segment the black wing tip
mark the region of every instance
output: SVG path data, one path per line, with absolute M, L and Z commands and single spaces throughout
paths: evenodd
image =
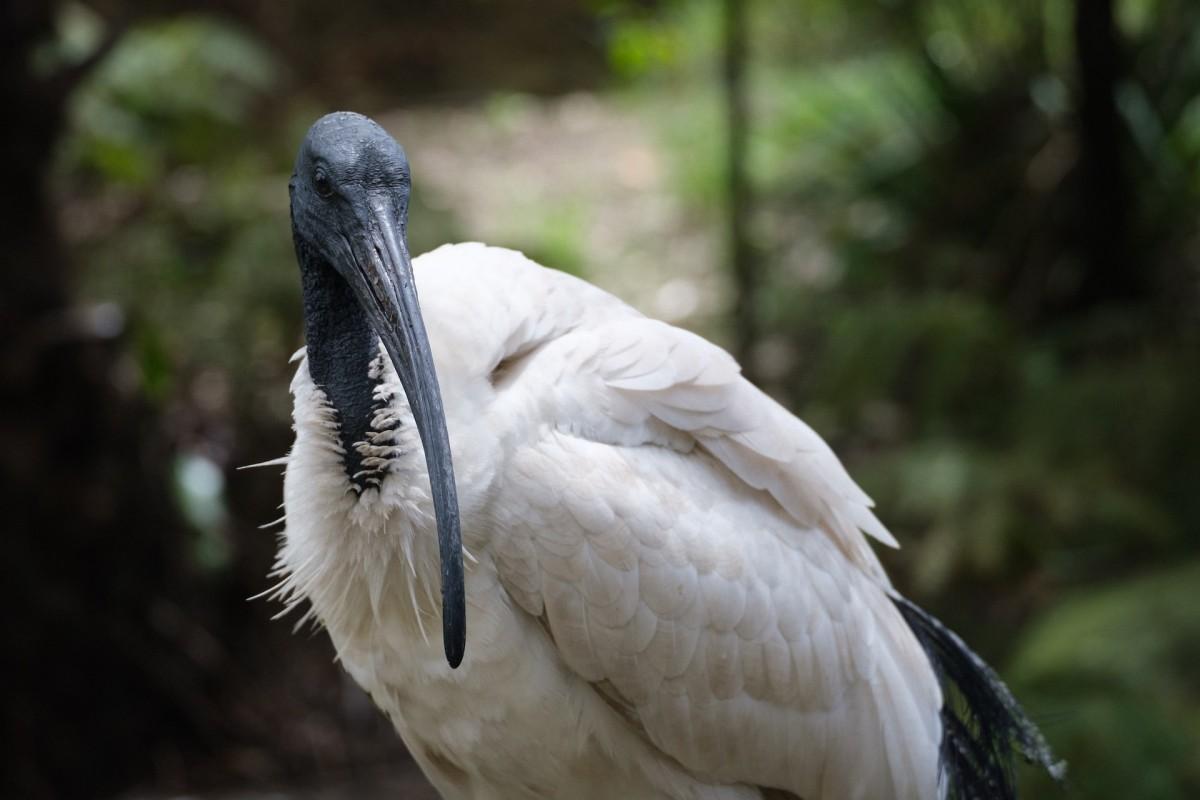
M 997 674 L 952 631 L 930 614 L 903 597 L 895 595 L 892 599 L 925 651 L 939 677 L 946 696 L 942 710 L 943 733 L 939 766 L 947 787 L 947 797 L 951 800 L 1016 800 L 1017 794 L 1013 755 L 1018 752 L 1027 762 L 1039 764 L 1057 781 L 1062 782 L 1066 771 L 1066 762 L 1057 761 L 1041 733 Z

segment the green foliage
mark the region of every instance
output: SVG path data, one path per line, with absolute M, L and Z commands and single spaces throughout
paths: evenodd
M 1078 592 L 1030 627 L 1009 673 L 1025 690 L 1027 701 L 1046 709 L 1045 727 L 1058 744 L 1060 755 L 1079 765 L 1071 779 L 1073 792 L 1081 797 L 1132 797 L 1171 800 L 1195 797 L 1200 791 L 1200 766 L 1195 757 L 1196 742 L 1200 739 L 1200 679 L 1193 665 L 1200 656 L 1200 609 L 1195 600 L 1200 581 L 1200 562 L 1194 558 L 1179 565 L 1136 576 L 1107 587 Z M 1030 782 L 1030 796 L 1038 796 L 1047 788 Z M 1096 769 L 1096 754 L 1103 754 L 1103 765 Z
M 638 78 L 656 70 L 675 64 L 681 57 L 681 37 L 673 26 L 651 19 L 627 20 L 616 28 L 610 39 L 609 54 L 612 67 L 617 74 L 627 78 Z
M 86 90 L 77 94 L 74 109 L 75 131 L 66 157 L 80 168 L 94 171 L 100 180 L 143 187 L 160 179 L 177 162 L 194 164 L 221 163 L 240 140 L 246 122 L 280 78 L 280 67 L 261 45 L 237 29 L 201 17 L 176 19 L 130 32 Z
M 681 71 L 709 69 L 719 53 L 718 22 L 711 10 L 698 3 L 668 0 L 653 12 L 637 3 L 615 0 L 601 5 L 601 18 L 608 24 L 607 47 L 610 65 L 615 75 L 629 82 L 669 80 Z

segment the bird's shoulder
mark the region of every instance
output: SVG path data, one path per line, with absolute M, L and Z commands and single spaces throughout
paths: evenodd
M 576 330 L 610 320 L 638 316 L 638 312 L 611 294 L 575 276 L 539 265 L 518 251 L 473 242 L 445 245 L 415 258 L 413 264 L 422 311 L 436 347 L 440 338 L 474 354 L 469 366 L 476 370 L 491 370 L 501 362 Z
M 518 441 L 535 442 L 540 431 L 551 430 L 614 447 L 659 447 L 690 455 L 674 480 L 685 480 L 687 474 L 719 470 L 732 474 L 745 493 L 746 501 L 786 513 L 806 535 L 824 535 L 833 541 L 846 560 L 885 587 L 888 581 L 865 537 L 869 536 L 894 547 L 897 542 L 872 512 L 872 502 L 847 473 L 838 458 L 815 431 L 745 379 L 732 355 L 700 336 L 665 323 L 636 314 L 590 321 L 539 343 L 507 361 L 495 384 L 498 392 L 491 410 L 498 420 L 526 420 L 529 424 Z

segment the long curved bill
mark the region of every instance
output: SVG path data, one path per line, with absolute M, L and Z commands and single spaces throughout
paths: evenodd
M 354 254 L 356 264 L 351 283 L 392 360 L 407 397 L 423 445 L 428 468 L 438 532 L 441 572 L 443 639 L 445 655 L 450 666 L 455 669 L 463 660 L 466 633 L 464 576 L 459 510 L 444 411 L 430 348 L 417 297 L 411 263 L 402 231 L 398 230 L 398 215 L 385 199 L 372 203 L 362 241 Z

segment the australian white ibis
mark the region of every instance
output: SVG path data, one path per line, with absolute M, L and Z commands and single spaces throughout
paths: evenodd
M 433 785 L 447 798 L 801 798 L 812 800 L 1014 797 L 1013 750 L 1058 773 L 1043 739 L 997 676 L 952 633 L 895 592 L 865 537 L 896 544 L 834 454 L 814 431 L 745 380 L 730 355 L 694 334 L 650 319 L 590 284 L 533 263 L 517 252 L 474 244 L 446 246 L 411 261 L 405 240 L 410 171 L 402 148 L 372 119 L 338 112 L 316 121 L 301 145 L 290 187 L 294 242 L 302 277 L 307 346 L 292 384 L 296 441 L 285 463 L 286 528 L 279 553 L 280 592 L 293 604 L 309 601 L 345 668 L 387 714 Z

